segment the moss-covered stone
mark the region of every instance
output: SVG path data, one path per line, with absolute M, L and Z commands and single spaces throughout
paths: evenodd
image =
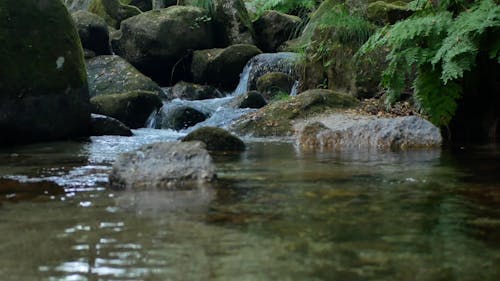
M 245 145 L 242 140 L 223 129 L 215 127 L 202 127 L 190 133 L 182 139 L 183 142 L 192 141 L 200 141 L 206 144 L 207 150 L 212 151 L 245 151 Z
M 236 108 L 250 108 L 259 109 L 267 105 L 267 101 L 265 99 L 262 94 L 256 91 L 250 91 L 246 93 L 238 96 L 232 101 L 231 106 L 231 107 Z
M 2 0 L 0 4 L 0 120 L 0 142 L 25 142 L 54 139 L 86 134 L 90 118 L 87 82 L 81 44 L 77 32 L 70 15 L 60 0 Z
M 302 22 L 301 18 L 294 16 L 285 14 L 277 11 L 271 10 L 263 13 L 261 17 L 256 20 L 253 24 L 258 45 L 264 52 L 276 52 L 278 47 L 286 41 L 294 38 L 295 34 L 299 34 L 298 29 Z
M 276 95 L 284 93 L 290 95 L 295 81 L 291 76 L 284 73 L 278 72 L 269 72 L 258 78 L 257 83 L 257 90 L 263 95 L 265 99 L 269 101 L 273 99 Z
M 174 6 L 163 9 L 150 11 L 123 21 L 121 27 L 121 37 L 112 41 L 114 52 L 124 58 L 146 75 L 162 85 L 169 85 L 176 81 L 171 81 L 172 78 L 178 81 L 189 75 L 189 50 L 205 49 L 214 47 L 213 30 L 212 25 L 206 11 L 196 7 L 180 6 Z M 183 62 L 188 66 L 184 71 Z
M 368 19 L 378 24 L 382 25 L 389 24 L 393 24 L 399 20 L 405 19 L 410 16 L 413 12 L 408 7 L 406 2 L 402 1 L 396 1 L 392 2 L 388 1 L 377 1 L 369 4 L 366 11 Z
M 287 100 L 279 101 L 270 104 L 256 112 L 244 116 L 237 121 L 234 126 L 235 131 L 241 134 L 257 136 L 257 137 L 276 136 L 290 136 L 293 132 L 292 120 L 313 116 L 328 111 L 345 108 L 354 107 L 358 102 L 354 97 L 344 94 L 340 94 L 329 90 L 317 89 L 313 89 L 302 93 Z
M 115 28 L 119 28 L 122 21 L 126 19 L 140 14 L 141 10 L 134 6 L 130 5 L 124 4 L 118 0 L 93 0 L 89 7 L 89 11 L 99 16 L 105 20 L 107 24 Z
M 111 55 L 107 56 L 101 56 L 93 58 L 87 61 L 87 70 L 90 94 L 91 97 L 100 95 L 119 94 L 127 92 L 142 91 L 147 91 L 154 92 L 158 94 L 162 93 L 161 88 L 152 80 L 142 74 L 130 64 L 119 56 Z
M 194 108 L 188 106 L 182 105 L 177 105 L 167 108 L 164 107 L 159 113 L 159 118 L 157 118 L 156 127 L 158 129 L 166 129 L 181 130 L 186 129 L 206 120 L 208 117 L 206 114 Z
M 219 98 L 223 97 L 222 93 L 214 87 L 209 85 L 200 85 L 186 82 L 182 81 L 173 86 L 171 92 L 171 96 L 167 97 L 171 100 L 177 98 L 185 100 L 201 100 Z
M 239 76 L 247 62 L 253 57 L 262 53 L 256 46 L 248 44 L 235 44 L 223 49 L 211 49 L 194 51 L 191 67 L 193 78 L 196 83 L 208 83 L 227 90 L 233 90 L 239 82 Z
M 214 7 L 213 15 L 215 22 L 217 34 L 216 33 L 218 45 L 223 46 L 238 44 L 255 44 L 253 26 L 249 15 L 243 0 L 212 0 Z
M 149 92 L 129 92 L 129 93 L 106 95 L 94 97 L 90 100 L 93 106 L 93 113 L 101 114 L 115 118 L 119 120 L 131 128 L 137 128 L 144 127 L 147 120 L 151 113 L 162 106 L 162 101 L 157 93 Z
M 94 52 L 94 56 L 97 55 L 107 55 L 111 54 L 111 49 L 109 41 L 109 32 L 108 27 L 106 23 L 103 19 L 96 15 L 87 11 L 80 10 L 72 14 L 73 19 L 77 28 L 78 32 L 83 48 L 90 51 Z

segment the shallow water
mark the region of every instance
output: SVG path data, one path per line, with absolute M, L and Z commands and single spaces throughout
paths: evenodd
M 289 143 L 271 143 L 248 140 L 248 151 L 239 155 L 215 155 L 220 180 L 215 192 L 200 193 L 199 200 L 186 200 L 179 206 L 166 206 L 164 202 L 172 202 L 172 194 L 162 193 L 146 196 L 113 191 L 106 188 L 107 173 L 117 153 L 133 149 L 145 143 L 174 140 L 181 135 L 170 131 L 145 129 L 136 131 L 136 137 L 97 137 L 85 143 L 67 142 L 30 145 L 0 150 L 0 205 L 0 280 L 340 280 L 500 280 L 500 177 L 498 167 L 500 151 L 494 148 L 482 148 L 451 151 L 381 152 L 359 151 L 327 153 L 298 151 Z M 22 181 L 30 187 L 29 197 L 5 179 Z

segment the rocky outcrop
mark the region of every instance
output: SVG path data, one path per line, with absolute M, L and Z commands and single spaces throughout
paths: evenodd
M 183 142 L 190 141 L 200 141 L 206 144 L 207 149 L 210 151 L 245 151 L 245 145 L 242 140 L 223 129 L 215 127 L 202 127 L 190 133 L 182 139 Z
M 278 72 L 272 72 L 262 75 L 257 81 L 257 91 L 261 93 L 267 101 L 273 100 L 276 96 L 281 94 L 290 95 L 292 89 L 295 82 L 291 76 L 284 73 Z
M 376 1 L 369 4 L 366 9 L 367 18 L 373 22 L 383 25 L 389 24 L 393 24 L 398 21 L 405 19 L 413 14 L 413 11 L 409 8 L 407 4 L 408 0 L 404 1 L 395 1 Z
M 113 165 L 112 170 L 109 176 L 109 184 L 113 189 L 142 191 L 147 190 L 174 190 L 194 188 L 195 189 L 200 187 L 215 180 L 216 178 L 215 166 L 203 143 L 199 142 L 183 142 L 181 143 L 157 143 L 146 145 L 134 151 L 120 155 Z
M 113 51 L 124 58 L 146 75 L 162 85 L 169 85 L 174 80 L 188 76 L 190 72 L 188 58 L 190 54 L 189 50 L 214 48 L 214 39 L 212 24 L 205 11 L 197 7 L 179 6 L 173 6 L 163 9 L 150 11 L 123 21 L 121 27 L 121 36 L 112 41 Z
M 178 83 L 171 89 L 170 94 L 167 98 L 171 100 L 176 98 L 186 100 L 201 100 L 219 98 L 223 97 L 222 93 L 214 87 L 209 85 L 200 85 L 182 81 Z
M 76 12 L 72 14 L 73 19 L 77 28 L 78 32 L 82 45 L 84 49 L 92 51 L 96 55 L 107 55 L 111 54 L 111 47 L 109 41 L 109 32 L 108 27 L 106 23 L 103 19 L 96 15 L 87 11 L 81 11 Z
M 92 1 L 93 0 L 63 0 L 62 2 L 66 5 L 67 9 L 71 12 L 81 11 L 81 10 L 85 11 L 88 10 L 89 7 Z
M 174 105 L 168 107 L 164 106 L 157 114 L 155 121 L 155 128 L 160 129 L 167 129 L 180 130 L 188 128 L 206 120 L 208 117 L 206 114 L 194 108 L 188 106 L 182 105 Z
M 287 100 L 278 101 L 270 104 L 256 112 L 244 116 L 238 120 L 233 127 L 238 134 L 251 135 L 258 137 L 275 136 L 290 136 L 294 133 L 293 125 L 293 121 L 299 119 L 313 116 L 316 114 L 322 113 L 326 110 L 332 110 L 348 108 L 357 105 L 357 100 L 351 96 L 345 94 L 341 94 L 328 90 L 315 89 L 317 90 L 309 90 Z
M 1 44 L 0 55 L 0 143 L 16 143 L 58 139 L 88 134 L 90 118 L 89 96 L 82 48 L 72 18 L 60 0 L 6 0 L 0 2 L 0 40 Z
M 191 69 L 195 83 L 207 83 L 226 90 L 233 90 L 237 85 L 239 80 L 239 76 L 247 62 L 256 55 L 261 54 L 261 52 L 256 46 L 248 44 L 236 44 L 223 49 L 215 49 L 199 50 L 194 52 L 192 60 Z
M 95 113 L 113 117 L 119 120 L 131 128 L 137 128 L 144 127 L 147 120 L 153 111 L 157 110 L 163 105 L 158 94 L 151 92 L 128 92 L 130 93 L 115 94 L 92 97 L 91 102 L 93 106 L 93 113 Z
M 263 52 L 276 52 L 279 46 L 285 42 L 294 38 L 295 34 L 299 34 L 298 29 L 302 22 L 300 18 L 296 16 L 287 15 L 277 11 L 272 10 L 266 11 L 253 23 L 258 45 Z
M 300 148 L 327 150 L 354 149 L 366 148 L 367 149 L 403 149 L 422 148 L 439 147 L 443 141 L 439 129 L 431 123 L 419 117 L 412 116 L 389 118 L 378 118 L 374 116 L 364 116 L 344 114 L 334 114 L 318 117 L 296 124 L 296 128 L 298 132 L 297 144 Z
M 141 10 L 134 6 L 128 5 L 123 3 L 119 0 L 92 0 L 89 6 L 89 11 L 99 16 L 105 20 L 107 24 L 115 28 L 119 28 L 122 21 L 126 19 L 140 14 Z
M 264 97 L 259 92 L 255 91 L 250 91 L 246 93 L 235 97 L 231 104 L 232 108 L 249 108 L 258 109 L 263 107 L 267 105 L 267 103 Z
M 219 45 L 224 46 L 236 44 L 255 44 L 253 37 L 253 28 L 251 20 L 243 0 L 213 0 L 214 9 L 213 13 L 217 32 L 217 40 Z
M 94 136 L 112 135 L 127 136 L 131 136 L 133 135 L 132 131 L 128 127 L 118 120 L 111 117 L 97 114 L 91 114 L 91 135 Z
M 130 64 L 119 56 L 112 55 L 108 56 L 100 56 L 87 61 L 87 72 L 89 84 L 90 97 L 103 95 L 118 94 L 129 92 L 146 91 L 160 94 L 162 91 L 158 85 L 149 78 L 142 74 Z

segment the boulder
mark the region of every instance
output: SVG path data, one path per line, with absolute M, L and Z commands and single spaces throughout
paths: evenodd
M 215 166 L 204 144 L 200 142 L 191 142 L 171 143 L 166 142 L 145 145 L 137 150 L 120 155 L 113 165 L 112 170 L 109 176 L 109 184 L 113 189 L 142 191 L 192 189 L 198 188 L 215 180 L 216 178 Z
M 177 80 L 189 76 L 189 69 L 188 58 L 190 54 L 189 50 L 206 49 L 214 47 L 213 31 L 211 22 L 205 11 L 197 7 L 177 6 L 172 6 L 164 9 L 149 11 L 121 22 L 121 36 L 112 41 L 113 50 L 119 55 L 136 67 L 143 73 L 163 86 L 172 84 L 172 79 Z
M 144 127 L 147 120 L 153 111 L 158 110 L 162 105 L 162 101 L 157 93 L 149 92 L 128 92 L 130 93 L 104 95 L 91 98 L 91 102 L 93 106 L 93 113 L 95 113 L 113 117 L 119 120 L 131 128 L 137 128 Z
M 329 90 L 317 89 L 313 89 L 302 93 L 289 99 L 279 101 L 272 103 L 256 112 L 241 117 L 233 126 L 234 130 L 240 134 L 247 135 L 249 134 L 257 137 L 276 136 L 291 136 L 294 131 L 292 121 L 313 116 L 324 112 L 352 107 L 358 104 L 357 100 L 351 96 L 334 92 Z
M 253 28 L 251 20 L 243 0 L 213 0 L 214 11 L 213 12 L 217 32 L 217 41 L 221 46 L 225 46 L 237 44 L 255 44 L 253 37 Z
M 267 105 L 267 103 L 264 97 L 259 92 L 255 91 L 250 91 L 246 93 L 238 96 L 233 100 L 231 104 L 233 108 L 249 108 L 258 109 L 263 107 Z
M 129 63 L 120 57 L 115 55 L 111 55 L 107 56 L 100 56 L 87 60 L 87 73 L 89 84 L 90 97 L 103 95 L 116 94 L 141 91 L 152 92 L 160 94 L 162 91 L 160 87 L 152 80 L 142 74 Z
M 428 121 L 416 116 L 411 116 L 388 118 L 378 118 L 374 116 L 365 116 L 342 114 L 333 114 L 310 119 L 296 125 L 298 133 L 297 143 L 299 147 L 307 149 L 333 150 L 346 149 L 358 149 L 362 148 L 369 149 L 403 149 L 426 148 L 437 147 L 441 146 L 442 140 L 441 134 L 439 129 Z
M 181 81 L 176 84 L 171 90 L 171 96 L 166 98 L 171 100 L 177 98 L 185 100 L 203 100 L 208 99 L 219 98 L 223 97 L 223 94 L 213 86 L 205 85 L 200 85 Z
M 107 24 L 115 28 L 119 28 L 122 21 L 128 18 L 141 14 L 141 10 L 134 6 L 128 5 L 123 3 L 118 0 L 92 0 L 89 6 L 89 11 L 99 16 L 105 20 Z
M 237 137 L 225 130 L 217 127 L 203 127 L 198 129 L 197 129 L 190 133 L 182 139 L 183 142 L 190 141 L 200 141 L 204 143 L 209 151 L 245 151 L 245 145 L 243 141 Z
M 263 95 L 265 99 L 269 101 L 274 99 L 278 95 L 282 93 L 289 95 L 292 91 L 293 86 L 295 82 L 291 76 L 284 73 L 278 72 L 272 72 L 262 75 L 257 81 L 257 90 Z
M 393 24 L 400 20 L 406 19 L 414 13 L 408 6 L 408 1 L 376 1 L 369 4 L 366 9 L 367 17 L 370 21 L 377 23 L 381 25 Z
M 108 27 L 106 23 L 103 19 L 96 15 L 87 11 L 80 10 L 72 14 L 73 19 L 78 30 L 78 32 L 82 45 L 84 49 L 92 51 L 94 54 L 94 56 L 99 55 L 107 55 L 111 54 L 111 49 L 109 41 L 109 32 Z
M 297 33 L 299 35 L 298 29 L 302 22 L 302 21 L 299 17 L 285 14 L 274 10 L 265 11 L 253 24 L 258 45 L 260 49 L 267 53 L 276 52 L 279 46 L 288 40 L 293 39 Z
M 206 120 L 208 117 L 206 114 L 194 108 L 188 106 L 182 105 L 176 105 L 169 107 L 163 107 L 158 113 L 156 119 L 156 129 L 167 129 L 180 130 L 188 128 Z
M 90 5 L 93 0 L 63 0 L 63 5 L 64 3 L 68 10 L 68 11 L 73 12 L 71 13 L 78 11 L 87 11 Z
M 235 44 L 223 49 L 215 49 L 199 50 L 194 52 L 191 65 L 191 71 L 193 75 L 193 80 L 197 83 L 207 83 L 226 90 L 234 90 L 238 83 L 239 82 L 240 74 L 249 60 L 262 52 L 256 46 L 248 44 Z
M 133 135 L 132 131 L 128 127 L 118 120 L 108 116 L 96 114 L 91 114 L 91 135 L 94 136 L 112 135 L 127 136 L 131 136 Z
M 82 48 L 72 18 L 60 0 L 2 0 L 0 4 L 0 41 L 2 46 L 0 50 L 0 143 L 27 142 L 58 139 L 88 134 L 90 115 L 89 96 Z

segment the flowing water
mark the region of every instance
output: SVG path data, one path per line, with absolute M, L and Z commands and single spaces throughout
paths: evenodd
M 0 280 L 325 280 L 500 280 L 500 176 L 498 172 L 499 149 L 481 148 L 476 150 L 392 152 L 360 151 L 321 153 L 299 151 L 291 143 L 247 141 L 248 150 L 241 154 L 215 155 L 219 180 L 214 193 L 201 209 L 192 202 L 173 210 L 159 193 L 154 195 L 155 200 L 137 200 L 132 206 L 122 203 L 136 195 L 110 190 L 107 186 L 107 173 L 117 153 L 133 149 L 145 143 L 178 139 L 182 133 L 165 130 L 141 129 L 132 137 L 94 137 L 89 141 L 48 143 L 0 149 L 0 234 Z

